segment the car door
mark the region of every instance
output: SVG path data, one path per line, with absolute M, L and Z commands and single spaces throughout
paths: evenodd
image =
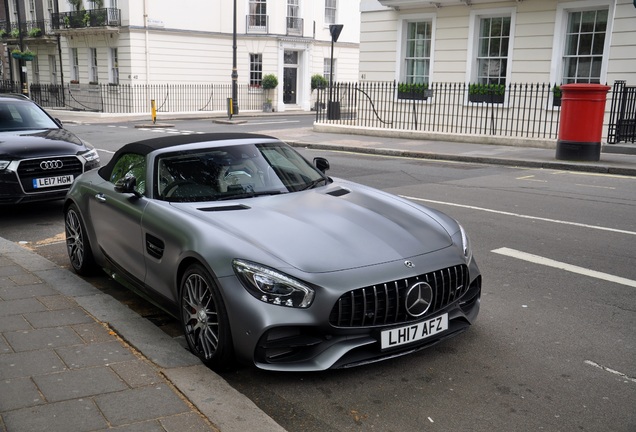
M 97 186 L 95 193 L 90 202 L 89 207 L 97 241 L 99 247 L 114 267 L 136 283 L 143 284 L 145 277 L 146 270 L 141 222 L 148 200 L 143 196 L 139 196 L 129 193 L 122 193 L 115 190 L 116 183 L 129 175 L 134 175 L 138 180 L 137 191 L 142 194 L 145 190 L 145 156 L 133 154 L 125 154 L 120 157 L 113 170 L 110 180 Z

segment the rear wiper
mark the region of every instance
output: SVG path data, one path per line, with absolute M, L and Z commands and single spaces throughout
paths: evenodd
M 280 194 L 287 193 L 279 190 L 267 190 L 269 191 L 248 192 L 237 194 L 218 197 L 216 200 L 219 201 L 244 198 L 249 198 L 267 195 L 276 195 Z

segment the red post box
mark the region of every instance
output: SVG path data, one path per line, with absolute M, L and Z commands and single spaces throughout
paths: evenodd
M 611 87 L 606 85 L 596 84 L 565 84 L 560 87 L 562 93 L 559 131 L 556 152 L 556 159 L 563 160 L 586 161 L 600 161 L 602 131 L 607 93 Z

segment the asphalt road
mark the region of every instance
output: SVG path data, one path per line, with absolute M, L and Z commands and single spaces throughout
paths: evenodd
M 246 368 L 223 376 L 289 431 L 412 430 L 505 431 L 636 431 L 636 263 L 634 243 L 636 232 L 636 178 L 545 170 L 531 170 L 302 150 L 309 158 L 319 155 L 329 158 L 333 174 L 410 198 L 443 211 L 458 219 L 468 230 L 484 279 L 482 309 L 476 324 L 467 332 L 427 351 L 381 363 L 358 368 L 311 374 L 268 373 Z M 60 265 L 67 266 L 63 240 L 63 225 L 60 203 L 48 203 L 0 213 L 0 236 L 22 242 Z M 106 161 L 119 143 L 163 133 L 120 125 L 68 125 L 70 129 L 94 143 Z M 167 332 L 179 333 L 172 320 L 103 277 L 94 282 L 162 326 Z M 195 121 L 175 124 L 175 133 L 217 130 L 217 126 Z M 294 127 L 290 124 L 251 126 L 257 128 Z

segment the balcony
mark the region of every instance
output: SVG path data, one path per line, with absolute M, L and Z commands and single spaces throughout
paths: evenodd
M 52 29 L 50 20 L 39 20 L 37 21 L 31 21 L 23 22 L 21 29 L 23 38 L 33 39 L 35 41 L 42 38 L 46 39 L 55 35 Z M 0 36 L 3 40 L 14 41 L 20 39 L 20 30 L 17 22 L 0 21 Z
M 286 17 L 286 34 L 291 35 L 302 36 L 304 28 L 304 23 L 302 18 L 292 17 Z
M 256 14 L 251 14 L 246 16 L 246 25 L 247 33 L 261 33 L 268 34 L 268 15 Z
M 121 26 L 121 13 L 120 9 L 110 8 L 103 8 L 101 9 L 95 9 L 80 11 L 65 12 L 52 14 L 52 27 L 56 30 L 109 27 L 117 27 Z

